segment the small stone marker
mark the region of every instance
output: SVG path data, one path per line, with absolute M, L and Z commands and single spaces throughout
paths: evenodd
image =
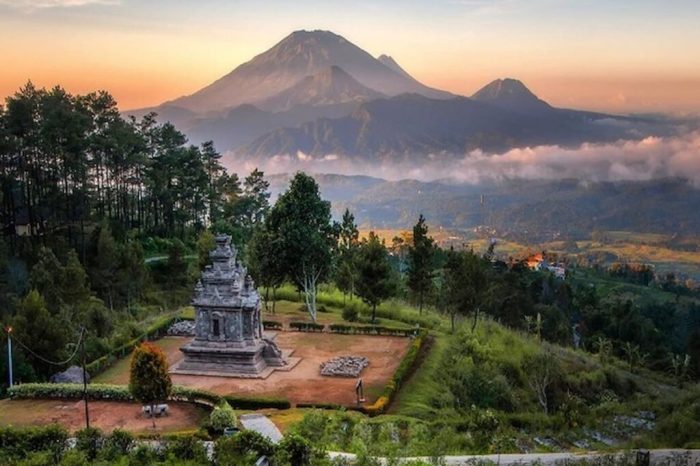
M 358 405 L 365 402 L 363 386 L 363 379 L 359 378 L 356 384 L 355 388 L 357 399 L 357 403 Z

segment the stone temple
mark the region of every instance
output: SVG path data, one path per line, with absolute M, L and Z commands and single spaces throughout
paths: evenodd
M 230 236 L 220 234 L 216 239 L 216 248 L 209 254 L 212 264 L 207 266 L 195 288 L 192 303 L 195 309 L 195 336 L 192 342 L 180 348 L 185 358 L 171 370 L 176 374 L 210 375 L 241 377 L 265 377 L 276 368 L 282 369 L 289 364 L 275 343 L 264 335 L 261 317 L 261 300 L 252 280 L 240 262 L 236 260 L 237 251 L 230 241 Z

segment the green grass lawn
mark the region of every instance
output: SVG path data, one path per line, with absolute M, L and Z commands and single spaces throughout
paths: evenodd
M 92 379 L 92 383 L 129 384 L 129 378 L 130 362 L 131 358 L 128 356 L 120 359 L 114 364 L 101 373 L 96 376 Z M 178 348 L 182 345 L 182 338 L 165 337 L 153 342 L 156 346 L 161 348 L 166 354 Z

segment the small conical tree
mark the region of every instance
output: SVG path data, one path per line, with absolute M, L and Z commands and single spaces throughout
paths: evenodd
M 153 422 L 153 426 L 155 430 L 155 406 L 160 402 L 166 401 L 170 395 L 172 388 L 172 384 L 168 369 L 168 365 L 166 357 L 162 350 L 148 341 L 135 348 L 131 359 L 129 389 L 133 397 L 144 405 L 150 405 Z

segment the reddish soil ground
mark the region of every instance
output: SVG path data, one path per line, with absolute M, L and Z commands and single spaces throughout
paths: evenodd
M 169 415 L 156 418 L 156 430 L 152 429 L 152 420 L 143 416 L 141 404 L 126 402 L 94 401 L 89 403 L 90 421 L 92 427 L 97 427 L 108 433 L 117 428 L 135 432 L 157 432 L 161 433 L 192 429 L 196 429 L 208 412 L 204 409 L 188 403 L 169 403 Z M 32 425 L 44 425 L 54 423 L 59 423 L 71 431 L 81 429 L 85 426 L 84 411 L 83 401 L 50 400 L 11 400 L 0 400 L 0 426 L 7 425 L 21 426 Z
M 173 375 L 173 383 L 188 386 L 201 388 L 221 394 L 236 394 L 244 396 L 281 396 L 293 403 L 332 403 L 350 405 L 356 403 L 355 388 L 356 378 L 326 377 L 320 375 L 320 364 L 334 357 L 344 355 L 355 355 L 364 356 L 369 359 L 369 365 L 361 374 L 364 384 L 367 403 L 372 403 L 379 395 L 385 385 L 392 376 L 411 343 L 408 338 L 392 337 L 345 335 L 322 333 L 278 332 L 276 340 L 281 349 L 294 349 L 293 356 L 302 359 L 290 372 L 275 371 L 267 379 L 239 379 L 235 378 L 179 375 Z M 172 364 L 183 358 L 178 345 L 166 344 L 169 362 Z M 182 338 L 182 345 L 189 340 Z

